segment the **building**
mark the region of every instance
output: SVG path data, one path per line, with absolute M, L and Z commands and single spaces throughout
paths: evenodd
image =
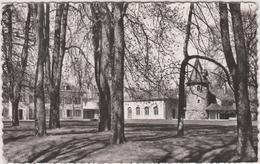
M 91 99 L 88 101 L 84 101 L 83 104 L 83 119 L 93 119 L 98 120 L 99 118 L 99 101 L 96 99 Z
M 201 62 L 200 64 L 199 59 L 196 59 L 193 70 L 192 71 L 187 83 L 186 96 L 186 104 L 185 119 L 197 120 L 198 119 L 207 119 L 208 115 L 205 109 L 208 105 L 207 96 L 209 93 L 209 83 L 207 79 L 207 73 L 206 71 L 202 69 Z
M 126 120 L 133 119 L 171 119 L 176 118 L 177 106 L 178 101 L 177 99 L 169 98 L 151 98 L 153 99 L 143 100 L 126 100 L 124 103 L 124 115 Z
M 84 119 L 98 119 L 99 111 L 98 103 L 97 99 L 97 95 L 95 92 L 86 94 L 88 93 L 79 90 L 79 89 L 74 86 L 69 84 L 64 83 L 61 87 L 60 94 L 60 112 L 59 110 L 61 120 L 68 120 L 77 119 L 75 120 Z M 26 91 L 28 92 L 22 92 L 21 96 L 21 100 L 19 103 L 18 112 L 19 116 L 19 120 L 33 120 L 34 118 L 34 111 L 33 92 Z M 11 102 L 6 100 L 6 101 L 2 103 L 3 105 L 3 116 L 4 120 L 11 120 L 12 118 L 12 107 Z M 45 95 L 45 102 L 46 120 L 49 120 L 50 112 L 50 100 L 48 95 Z
M 197 120 L 202 119 L 236 119 L 236 112 L 235 101 L 234 97 L 233 92 L 226 82 L 224 84 L 221 88 L 215 87 L 211 87 L 211 84 L 208 79 L 208 74 L 206 70 L 203 70 L 199 59 L 196 59 L 193 70 L 192 71 L 187 83 L 186 102 L 185 119 Z M 257 114 L 258 101 L 255 97 L 257 96 L 250 96 L 249 94 L 250 108 L 252 120 L 256 120 Z

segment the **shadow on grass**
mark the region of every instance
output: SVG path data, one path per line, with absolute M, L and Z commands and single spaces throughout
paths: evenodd
M 10 136 L 7 138 L 3 138 L 3 143 L 6 144 L 10 142 L 17 141 L 15 140 L 23 139 L 34 135 L 32 134 L 27 134 L 29 135 L 24 135 L 14 136 Z
M 108 146 L 109 142 L 108 138 L 104 137 L 97 136 L 89 138 L 73 139 L 57 145 L 53 145 L 46 149 L 39 152 L 35 151 L 29 159 L 28 161 L 29 163 L 33 163 L 38 162 L 36 163 L 55 162 L 76 162 L 80 160 L 81 159 L 85 158 L 90 154 L 94 152 L 102 149 Z
M 93 129 L 89 130 L 88 129 L 79 131 L 75 130 L 63 131 L 51 131 L 46 134 L 49 135 L 62 135 L 71 134 L 69 135 L 76 134 L 82 134 L 93 133 L 97 133 L 98 132 L 97 129 Z
M 140 143 L 141 145 L 145 143 L 153 147 L 159 148 L 166 152 L 166 154 L 160 158 L 159 162 L 225 162 L 232 161 L 235 155 L 234 152 L 235 141 L 234 139 L 236 135 L 235 126 L 194 125 L 185 125 L 185 137 L 176 137 L 176 125 L 168 125 L 132 124 L 130 125 L 126 125 L 125 131 L 127 140 Z M 108 148 L 109 142 L 109 137 L 108 133 L 98 133 L 96 129 L 94 129 L 95 123 L 91 124 L 87 122 L 79 125 L 79 122 L 74 122 L 66 128 L 59 130 L 50 132 L 48 135 L 56 136 L 65 135 L 76 134 L 73 139 L 69 138 L 64 142 L 59 144 L 51 143 L 42 150 L 40 149 L 36 150 L 32 149 L 32 155 L 27 158 L 29 163 L 42 162 L 78 162 L 83 159 L 88 158 L 91 153 Z M 17 136 L 4 139 L 4 144 L 31 136 L 25 133 L 20 134 Z M 94 134 L 90 136 L 84 136 L 84 134 Z M 257 130 L 254 126 L 254 134 Z

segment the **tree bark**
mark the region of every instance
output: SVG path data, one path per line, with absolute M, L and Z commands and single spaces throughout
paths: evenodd
M 99 99 L 100 117 L 98 129 L 100 131 L 105 131 L 110 130 L 111 126 L 111 121 L 110 116 L 111 118 L 111 114 L 110 106 L 111 108 L 110 99 L 110 93 L 109 84 L 108 80 L 111 68 L 110 67 L 109 63 L 110 61 L 109 56 L 111 55 L 111 51 L 110 36 L 111 35 L 110 26 L 109 14 L 106 9 L 106 4 L 94 3 L 96 4 L 91 4 L 91 10 L 93 18 L 93 22 L 92 31 L 93 37 L 92 39 L 94 48 L 95 68 L 95 78 L 99 92 Z
M 60 89 L 63 61 L 65 53 L 66 35 L 67 21 L 67 17 L 69 4 L 67 3 L 65 4 L 59 4 L 56 10 L 55 24 L 55 28 L 54 49 L 53 55 L 52 66 L 49 71 L 50 73 L 51 71 L 50 78 L 50 88 L 49 92 L 50 98 L 50 113 L 49 128 L 60 128 L 60 120 L 59 116 L 60 116 L 59 112 L 60 100 Z
M 20 114 L 18 112 L 19 108 L 18 110 L 19 106 L 19 100 L 18 99 L 11 102 L 12 104 L 12 126 L 19 126 L 19 119 L 18 115 Z
M 12 126 L 18 126 L 19 124 L 18 110 L 22 87 L 22 84 L 24 79 L 24 75 L 26 70 L 27 64 L 28 55 L 29 43 L 30 20 L 31 16 L 31 8 L 29 4 L 28 7 L 28 11 L 24 29 L 24 42 L 20 59 L 21 59 L 21 65 L 19 69 L 21 71 L 17 72 L 14 68 L 18 67 L 13 63 L 12 57 L 13 59 L 12 53 L 13 49 L 12 36 L 13 31 L 12 28 L 12 5 L 6 5 L 4 8 L 4 13 L 6 13 L 2 15 L 6 15 L 6 19 L 4 24 L 7 26 L 7 35 L 3 30 L 3 39 L 4 43 L 3 45 L 3 49 L 5 56 L 5 65 L 7 65 L 7 72 L 6 72 L 8 77 L 9 83 L 8 88 L 9 86 L 8 95 L 9 93 L 9 98 L 12 104 Z
M 126 141 L 124 133 L 124 97 L 123 90 L 124 82 L 123 84 L 124 78 L 124 61 L 125 51 L 124 30 L 124 14 L 126 9 L 125 5 L 127 4 L 120 2 L 122 3 L 114 3 L 115 6 L 113 15 L 114 27 L 114 57 L 112 74 L 111 105 L 111 110 L 112 114 L 111 121 L 111 129 L 112 131 L 111 144 L 120 144 L 125 142 Z
M 188 46 L 190 35 L 191 22 L 194 5 L 192 2 L 190 5 L 190 8 L 188 16 L 188 20 L 187 22 L 184 46 L 183 48 L 184 60 L 182 61 L 180 73 L 179 88 L 179 97 L 178 114 L 177 136 L 183 136 L 184 134 L 184 120 L 183 122 L 184 116 L 185 98 L 185 69 L 188 61 L 186 61 L 189 55 L 188 54 Z
M 184 134 L 184 120 L 183 122 L 184 116 L 185 99 L 185 72 L 186 74 L 185 70 L 187 63 L 187 58 L 186 58 L 182 61 L 181 66 L 180 72 L 179 89 L 179 94 L 178 111 L 178 119 L 177 132 L 177 136 L 183 136 Z
M 238 98 L 238 94 L 237 71 L 237 65 L 235 61 L 231 47 L 229 31 L 228 14 L 227 4 L 222 2 L 218 4 L 220 5 L 219 6 L 220 21 L 221 35 L 222 45 L 224 54 L 227 64 L 230 74 L 232 78 L 234 91 L 235 98 L 236 104 L 236 109 L 237 107 Z
M 238 67 L 237 71 L 238 87 L 238 103 L 237 124 L 238 136 L 237 151 L 240 157 L 240 161 L 256 161 L 256 153 L 253 146 L 252 123 L 250 109 L 248 93 L 248 74 L 249 70 L 248 65 L 248 54 L 246 51 L 244 35 L 242 23 L 240 7 L 240 3 L 229 3 L 232 19 L 232 23 L 235 42 L 235 47 L 237 58 L 237 63 Z
M 45 52 L 44 33 L 43 29 L 44 25 L 44 4 L 42 3 L 38 3 L 40 4 L 36 4 L 37 8 L 37 23 L 36 28 L 37 30 L 36 43 L 38 47 L 38 56 L 36 72 L 35 83 L 35 131 L 35 135 L 38 136 L 44 136 L 46 133 L 46 129 L 45 110 L 44 91 L 44 70 Z

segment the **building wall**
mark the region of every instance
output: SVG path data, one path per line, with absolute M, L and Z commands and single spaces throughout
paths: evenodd
M 169 100 L 165 100 L 165 112 L 166 110 L 165 115 L 165 117 L 166 119 L 170 119 L 177 118 L 178 114 L 177 115 L 178 111 L 178 100 L 176 99 L 167 99 Z
M 134 101 L 124 102 L 124 115 L 126 120 L 131 119 L 166 119 L 165 114 L 165 103 L 162 99 L 161 101 L 157 100 L 159 101 Z M 145 113 L 145 110 L 149 109 L 149 113 Z M 138 107 L 140 111 L 140 114 L 138 114 Z M 158 113 L 155 111 L 158 110 Z M 131 112 L 129 111 L 130 109 L 131 111 Z M 157 106 L 157 110 L 156 108 Z
M 205 108 L 207 105 L 206 97 L 207 93 L 207 89 L 204 87 L 201 88 L 201 90 L 198 90 L 197 86 L 191 86 L 191 90 L 193 91 L 189 91 L 187 95 L 185 118 L 188 119 L 196 120 L 201 119 L 207 119 L 207 113 L 205 109 Z

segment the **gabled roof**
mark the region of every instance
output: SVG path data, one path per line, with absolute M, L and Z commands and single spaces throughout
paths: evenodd
M 201 85 L 206 86 L 208 83 L 208 81 L 204 75 L 203 69 L 201 64 L 198 58 L 197 58 L 195 62 L 189 79 L 188 80 L 187 84 L 188 86 L 195 85 Z
M 205 108 L 205 110 L 212 111 L 235 111 L 235 108 L 232 106 L 234 105 L 222 106 L 216 103 L 211 103 L 210 105 Z

